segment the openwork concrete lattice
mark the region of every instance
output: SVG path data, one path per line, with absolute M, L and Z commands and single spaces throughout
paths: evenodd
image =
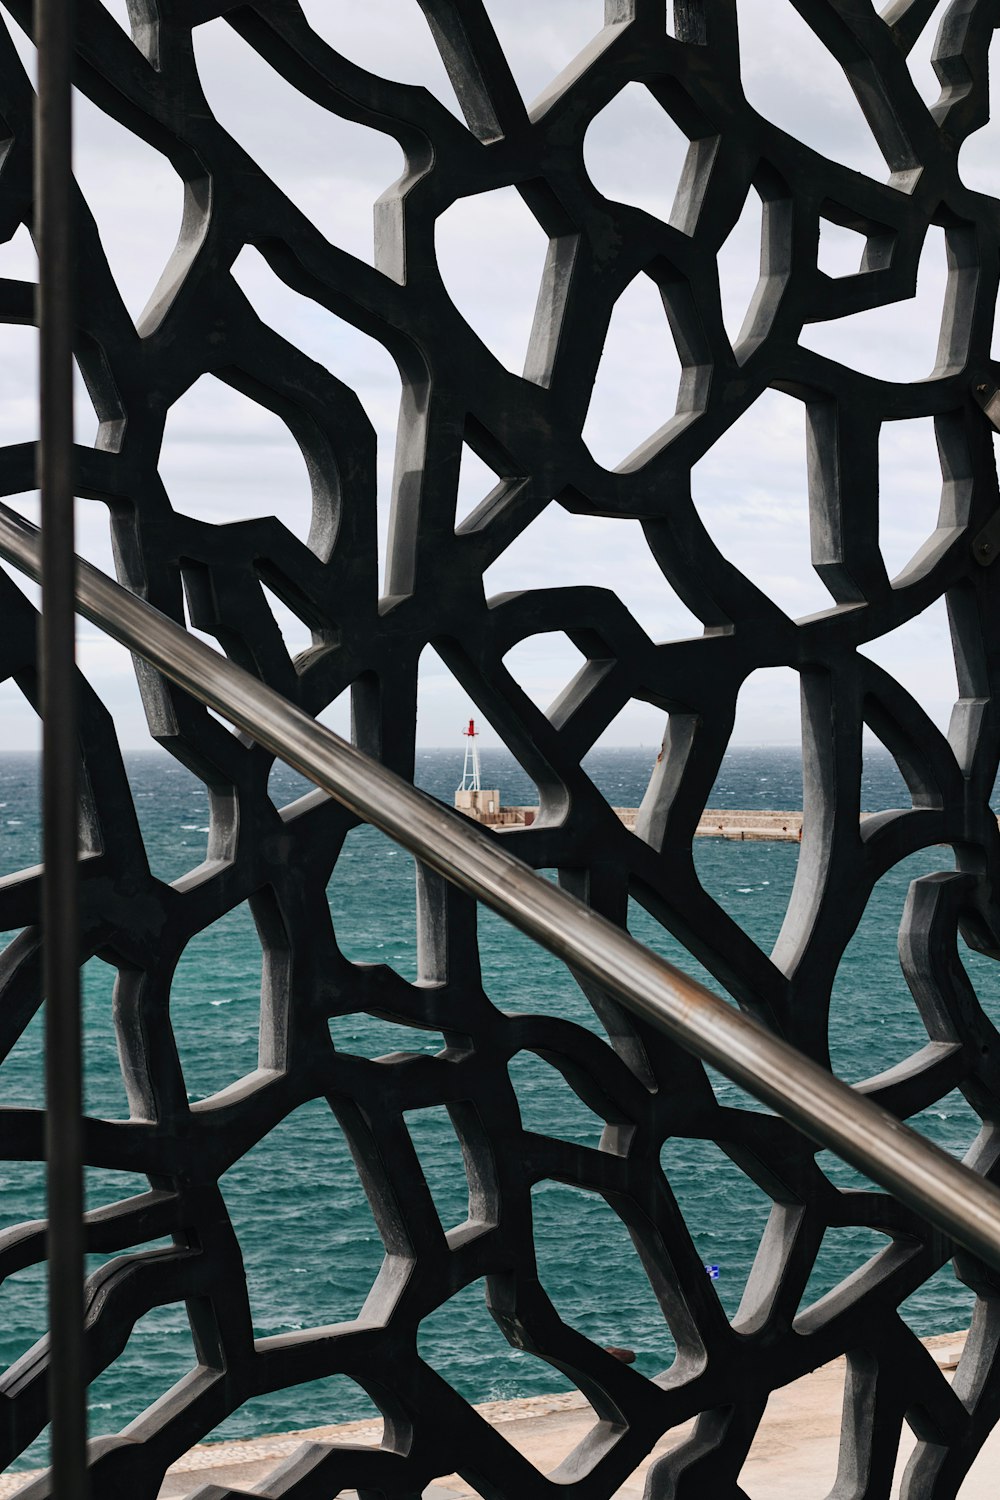
M 881 182 L 824 158 L 760 116 L 742 93 L 738 0 L 607 0 L 603 29 L 531 110 L 526 110 L 482 0 L 418 0 L 466 116 L 464 124 L 427 93 L 377 77 L 335 51 L 337 5 L 322 37 L 293 0 L 130 0 L 132 38 L 97 0 L 79 0 L 78 86 L 98 107 L 164 155 L 186 186 L 180 243 L 138 328 L 127 314 L 84 199 L 79 200 L 79 360 L 101 422 L 96 448 L 79 450 L 79 494 L 108 508 L 120 578 L 168 613 L 214 634 L 227 652 L 313 714 L 351 688 L 357 742 L 407 777 L 413 770 L 417 662 L 431 643 L 540 789 L 541 817 L 507 841 L 618 922 L 632 893 L 746 1007 L 816 1059 L 828 1058 L 828 1003 L 838 963 L 878 878 L 913 850 L 940 846 L 942 872 L 913 884 L 900 935 L 900 956 L 929 1044 L 872 1085 L 874 1096 L 908 1117 L 960 1087 L 984 1123 L 970 1160 L 995 1171 L 1000 1042 L 960 962 L 958 941 L 1000 952 L 997 824 L 988 804 L 998 766 L 998 490 L 986 404 L 995 387 L 990 348 L 1000 263 L 1000 205 L 961 182 L 958 149 L 988 118 L 987 52 L 1000 9 L 992 0 L 892 0 L 881 15 L 867 0 L 795 0 L 795 8 L 849 79 L 887 166 Z M 886 1496 L 904 1416 L 920 1439 L 903 1488 L 907 1497 L 952 1497 L 1000 1411 L 997 1279 L 966 1255 L 954 1264 L 978 1299 L 971 1337 L 951 1387 L 895 1310 L 953 1251 L 884 1194 L 838 1190 L 798 1134 L 767 1114 L 720 1105 L 702 1066 L 592 993 L 607 1040 L 566 1020 L 503 1014 L 483 990 L 470 902 L 420 877 L 421 982 L 352 964 L 339 952 L 326 886 L 353 819 L 318 795 L 285 814 L 268 799 L 269 760 L 151 672 L 139 674 L 152 734 L 208 785 L 211 865 L 172 887 L 150 873 L 109 713 L 84 687 L 83 958 L 97 952 L 120 969 L 115 1013 L 131 1118 L 87 1121 L 87 1162 L 148 1175 L 151 1191 L 93 1214 L 90 1248 L 123 1253 L 94 1275 L 87 1333 L 94 1375 L 114 1360 L 143 1312 L 184 1300 L 201 1364 L 134 1427 L 93 1447 L 93 1496 L 155 1497 L 165 1467 L 253 1395 L 337 1373 L 360 1383 L 387 1417 L 380 1451 L 310 1445 L 264 1485 L 264 1493 L 306 1499 L 349 1489 L 402 1498 L 455 1469 L 486 1497 L 547 1494 L 553 1481 L 530 1467 L 416 1352 L 418 1324 L 462 1289 L 485 1278 L 490 1309 L 509 1340 L 566 1371 L 595 1407 L 594 1429 L 557 1477 L 580 1500 L 612 1494 L 667 1429 L 701 1413 L 693 1437 L 651 1469 L 650 1495 L 731 1497 L 770 1391 L 842 1352 L 849 1358 L 838 1496 Z M 241 1258 L 218 1178 L 297 1106 L 320 1097 L 347 1138 L 386 1247 L 385 1269 L 359 1322 L 254 1342 Z M 793 897 L 775 952 L 766 957 L 697 881 L 691 839 L 730 739 L 737 693 L 756 668 L 789 667 L 801 677 L 806 826 Z M 195 66 L 192 30 L 220 17 L 310 101 L 399 142 L 408 171 L 377 204 L 374 268 L 331 244 L 213 117 Z M 831 596 L 826 612 L 791 620 L 710 536 L 691 497 L 691 468 L 768 389 L 785 393 L 806 411 L 812 563 Z M 170 408 L 207 373 L 283 420 L 305 453 L 314 493 L 309 543 L 269 516 L 221 526 L 174 507 L 157 470 Z M 561 1320 L 536 1275 L 530 1188 L 549 1178 L 601 1195 L 627 1228 L 680 1352 L 668 1375 L 650 1381 Z M 489 602 L 483 573 L 547 507 L 640 521 L 649 553 L 706 633 L 660 645 L 604 587 L 541 588 Z M 265 948 L 260 1070 L 192 1109 L 171 1027 L 170 975 L 193 936 L 249 901 Z M 513 185 L 549 242 L 524 374 L 503 367 L 455 308 L 435 263 L 435 222 L 456 201 Z M 379 599 L 374 432 L 354 391 L 264 324 L 230 272 L 249 244 L 288 287 L 378 340 L 398 362 L 403 389 L 385 589 Z M 675 414 L 614 472 L 597 463 L 581 435 L 613 307 L 638 276 L 655 284 L 683 372 Z M 774 1203 L 739 1317 L 727 1322 L 659 1163 L 667 1137 L 714 1140 Z M 936 225 L 947 238 L 948 276 L 934 373 L 899 384 L 864 375 L 805 346 L 802 328 L 912 297 L 922 245 Z M 669 222 L 603 196 L 587 175 L 581 144 L 589 124 L 634 82 L 691 142 Z M 884 423 L 933 418 L 942 474 L 939 525 L 891 581 L 879 545 L 879 433 Z M 907 691 L 859 650 L 946 598 L 961 691 L 946 739 Z M 632 698 L 664 710 L 666 741 L 634 833 L 624 829 L 580 766 L 587 751 Z M 2 235 L 32 219 L 32 91 L 16 49 L 0 30 Z M 35 871 L 0 890 L 0 926 L 24 931 L 3 952 L 0 1034 L 5 1055 L 40 1005 Z M 531 1051 L 607 1122 L 599 1150 L 524 1130 L 507 1063 Z M 470 1218 L 445 1234 L 403 1124 L 403 1111 L 446 1105 L 466 1159 Z M 752 193 L 762 201 L 761 280 L 735 344 L 722 321 L 717 256 Z M 443 1052 L 376 1063 L 333 1047 L 328 1018 L 368 1010 L 445 1036 Z M 521 640 L 564 631 L 588 660 L 546 716 L 517 685 L 502 659 Z M 891 1237 L 886 1250 L 817 1306 L 796 1313 L 825 1230 L 866 1225 Z M 3 1377 L 0 1444 L 9 1463 L 46 1423 L 44 1345 Z M 862 726 L 881 738 L 904 772 L 913 806 L 859 823 Z M 4 578 L 0 671 L 33 694 L 35 613 Z M 15 1162 L 42 1158 L 41 1114 L 11 1106 L 0 1112 L 0 1155 Z M 864 242 L 859 271 L 833 278 L 816 264 L 822 224 L 854 230 Z M 496 488 L 456 527 L 456 496 L 463 443 L 497 475 Z M 907 54 L 931 24 L 941 98 L 930 108 L 912 83 Z M 314 649 L 291 661 L 263 585 L 314 631 Z M 30 491 L 35 455 L 28 443 L 0 450 L 0 492 Z M 37 1224 L 0 1239 L 2 1275 L 45 1257 Z M 33 288 L 0 281 L 0 318 L 30 323 Z M 31 31 L 29 0 L 3 0 L 10 22 Z

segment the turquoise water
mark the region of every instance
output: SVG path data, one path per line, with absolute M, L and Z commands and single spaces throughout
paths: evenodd
M 337 1123 L 324 1103 L 299 1108 L 223 1178 L 222 1188 L 243 1247 L 256 1332 L 262 1336 L 355 1317 L 378 1271 L 382 1247 Z M 653 1376 L 670 1363 L 674 1346 L 623 1225 L 601 1198 L 550 1181 L 532 1194 L 540 1277 L 561 1316 L 595 1341 L 635 1349 L 638 1368 Z M 880 882 L 838 974 L 831 1023 L 833 1065 L 849 1081 L 869 1076 L 912 1052 L 926 1039 L 896 959 L 895 935 L 909 883 L 917 875 L 950 867 L 951 851 L 935 847 L 904 860 Z M 256 1067 L 261 951 L 248 909 L 240 908 L 190 944 L 176 972 L 171 1009 L 191 1099 L 204 1097 Z M 330 889 L 339 944 L 350 960 L 388 964 L 409 980 L 417 974 L 413 861 L 370 828 L 350 834 Z M 671 1141 L 662 1158 L 703 1260 L 721 1268 L 715 1288 L 728 1314 L 735 1313 L 770 1204 L 712 1142 Z M 475 1401 L 567 1388 L 559 1371 L 505 1343 L 476 1286 L 467 1289 L 422 1324 L 419 1350 L 456 1388 Z M 697 840 L 694 853 L 700 880 L 766 952 L 777 935 L 794 879 L 798 845 Z M 91 1387 L 91 1431 L 115 1432 L 193 1365 L 193 1350 L 182 1305 L 159 1309 L 142 1319 L 121 1357 Z M 130 778 L 154 873 L 173 880 L 203 859 L 209 819 L 203 786 L 166 757 L 152 752 L 129 759 Z M 565 969 L 487 912 L 480 914 L 485 989 L 504 1009 L 565 1016 L 605 1036 L 599 1023 Z M 256 1399 L 227 1420 L 219 1434 L 244 1436 L 370 1415 L 368 1397 L 341 1378 Z M 112 969 L 95 958 L 84 969 L 87 1111 L 113 1119 L 127 1116 L 111 1018 Z M 602 1125 L 554 1070 L 528 1052 L 510 1063 L 525 1127 L 596 1146 Z M 799 753 L 771 749 L 732 751 L 711 801 L 712 806 L 800 808 Z M 445 1228 L 465 1219 L 467 1186 L 456 1137 L 443 1108 L 411 1112 L 406 1121 Z M 32 756 L 0 757 L 0 875 L 38 862 L 37 775 Z M 31 1346 L 45 1326 L 43 1276 L 37 1267 L 10 1277 L 0 1290 L 0 1362 L 8 1364 Z M 947 1267 L 903 1305 L 904 1317 L 921 1335 L 966 1326 L 973 1299 Z M 332 1022 L 337 1047 L 373 1057 L 395 1050 L 436 1051 L 442 1039 L 365 1016 Z M 847 1228 L 828 1236 L 805 1296 L 811 1303 L 886 1242 L 868 1230 Z M 613 805 L 636 804 L 649 776 L 650 750 L 595 751 L 587 769 Z M 43 1169 L 32 1163 L 0 1163 L 0 1228 L 43 1216 Z M 40 1020 L 36 1018 L 2 1066 L 5 1105 L 42 1104 Z M 919 1128 L 957 1155 L 968 1149 L 979 1123 L 957 1092 L 918 1119 Z M 908 795 L 890 758 L 874 753 L 866 763 L 863 806 L 868 810 L 908 805 Z M 461 752 L 425 751 L 418 756 L 417 781 L 449 802 L 461 769 Z M 509 758 L 495 752 L 483 770 L 510 803 L 537 801 L 532 786 Z M 90 1170 L 87 1191 L 92 1207 L 146 1188 L 144 1177 Z M 698 974 L 702 971 L 634 904 L 629 919 L 634 934 Z M 1000 1021 L 1000 992 L 995 965 L 970 952 L 966 963 L 987 1012 Z M 295 799 L 304 784 L 278 767 L 271 788 L 279 803 Z M 722 1102 L 747 1105 L 738 1088 L 714 1078 Z M 829 1174 L 844 1187 L 861 1180 L 832 1162 Z M 45 1461 L 42 1438 L 21 1465 Z

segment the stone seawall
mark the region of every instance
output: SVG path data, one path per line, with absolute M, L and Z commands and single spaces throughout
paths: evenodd
M 761 810 L 705 809 L 695 831 L 695 837 L 712 837 L 738 841 L 774 841 L 801 842 L 804 814 L 799 810 Z M 529 828 L 536 820 L 539 810 L 538 806 L 500 805 L 492 812 L 460 808 L 465 814 L 484 826 L 500 828 Z M 639 809 L 634 807 L 618 807 L 612 809 L 624 826 L 633 832 L 637 824 Z M 861 813 L 862 821 L 877 814 Z
M 696 837 L 716 837 L 734 840 L 800 841 L 804 814 L 800 811 L 706 809 L 696 829 Z M 465 814 L 484 826 L 500 828 L 531 827 L 539 811 L 537 806 L 501 805 L 493 812 L 460 808 Z M 612 809 L 626 828 L 635 830 L 639 809 L 634 807 L 617 807 Z
M 718 837 L 737 840 L 801 841 L 804 814 L 800 811 L 705 809 L 695 833 L 699 837 Z

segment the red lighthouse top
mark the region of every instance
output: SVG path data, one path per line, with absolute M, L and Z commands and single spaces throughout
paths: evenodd
M 475 728 L 474 719 L 470 718 L 468 728 L 463 731 L 463 735 L 467 737 L 475 737 L 478 733 Z

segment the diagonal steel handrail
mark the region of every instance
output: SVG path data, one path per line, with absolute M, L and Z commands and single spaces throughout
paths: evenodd
M 609 991 L 631 1011 L 656 1026 L 868 1176 L 944 1232 L 1000 1269 L 1000 1190 L 749 1017 L 633 939 L 628 934 L 523 864 L 471 821 L 423 793 L 320 724 L 254 677 L 86 562 L 77 559 L 76 598 L 80 613 L 453 883 L 466 890 L 576 970 Z M 40 531 L 16 512 L 0 504 L 0 556 L 37 579 L 40 565 Z

